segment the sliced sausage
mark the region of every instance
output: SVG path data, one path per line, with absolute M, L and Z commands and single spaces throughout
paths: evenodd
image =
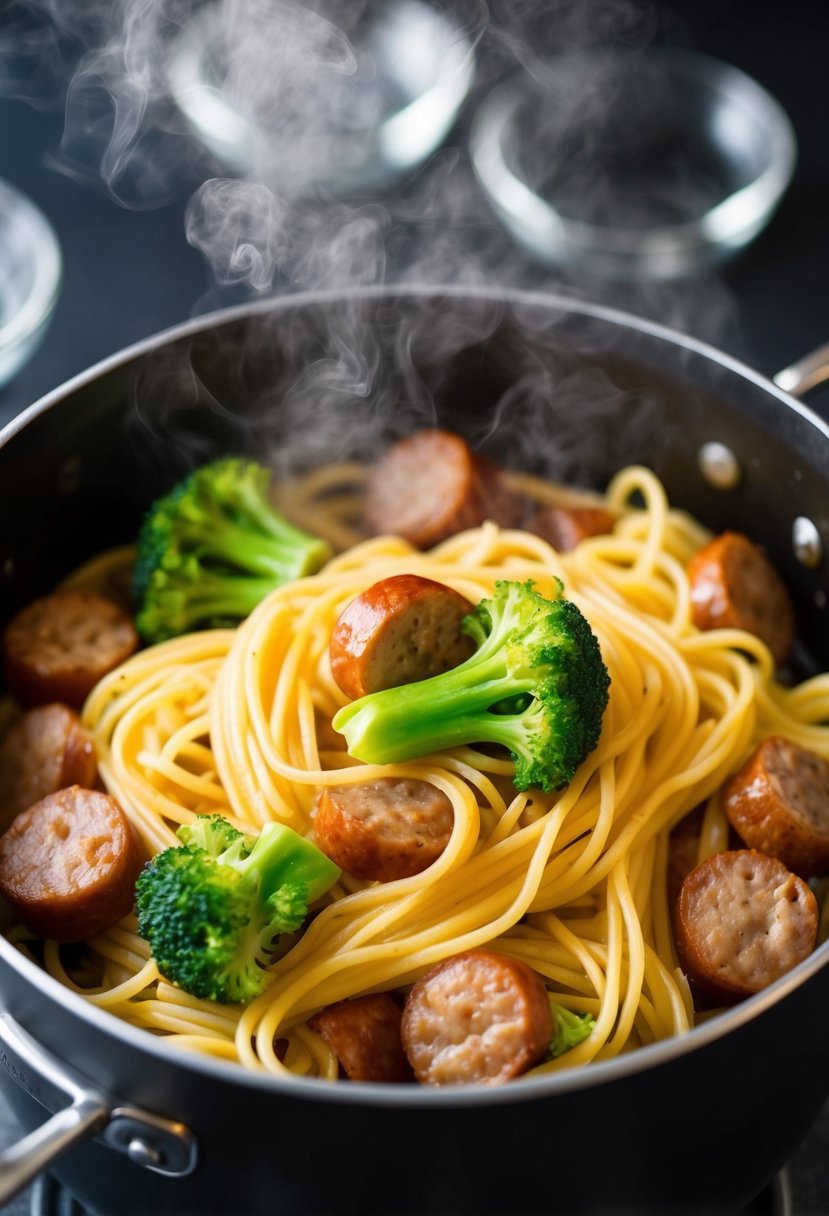
M 519 500 L 509 489 L 499 469 L 490 459 L 474 452 L 462 436 L 440 429 L 423 429 L 393 444 L 373 468 L 368 481 L 364 508 L 367 526 L 374 533 L 395 533 L 419 548 L 426 549 L 460 531 L 477 526 L 489 518 L 508 527 L 519 517 Z
M 788 868 L 805 878 L 829 873 L 829 763 L 820 756 L 785 738 L 773 735 L 762 742 L 739 772 L 729 779 L 722 791 L 723 808 L 732 826 L 747 846 L 779 858 Z
M 454 816 L 451 800 L 432 783 L 412 778 L 381 778 L 375 781 L 324 788 L 318 798 L 314 826 L 317 844 L 339 867 L 360 878 L 384 882 L 416 875 L 431 865 L 445 849 L 452 832 Z
M 146 859 L 141 842 L 118 803 L 108 794 L 72 786 L 49 795 L 18 815 L 0 840 L 0 890 L 19 918 L 34 934 L 63 941 L 82 941 L 114 925 L 133 908 L 135 881 Z
M 777 859 L 747 848 L 712 855 L 695 868 L 683 883 L 677 906 L 676 928 L 678 952 L 690 981 L 703 996 L 722 1001 L 735 1001 L 762 990 L 808 956 L 815 947 L 818 924 L 818 904 L 809 886 Z
M 553 1032 L 552 1016 L 547 991 L 539 975 L 523 962 L 487 950 L 473 950 L 445 959 L 416 982 L 405 1004 L 401 1029 L 404 1048 L 418 1081 L 430 1085 L 461 1084 L 502 1084 L 539 1063 L 549 1047 Z
M 342 1071 L 350 1080 L 378 1082 L 408 1082 L 413 1080 L 413 1074 L 402 1046 L 401 1035 L 402 1008 L 389 993 L 377 993 L 338 1002 L 323 1009 L 308 1021 L 309 1027 L 321 1035 L 339 1060 Z
M 53 703 L 27 710 L 10 729 L 0 743 L 0 817 L 6 826 L 18 814 L 48 794 L 70 785 L 92 788 L 97 781 L 97 762 L 91 734 L 82 726 L 77 713 L 65 705 Z
M 350 602 L 339 617 L 332 634 L 329 650 L 332 673 L 337 684 L 352 699 L 380 690 L 428 678 L 456 666 L 471 655 L 475 648 L 473 641 L 461 632 L 461 621 L 472 609 L 471 603 L 454 589 L 430 579 L 412 574 L 402 574 L 380 580 Z
M 553 505 L 540 508 L 533 516 L 528 526 L 528 530 L 540 536 L 559 552 L 570 552 L 583 540 L 589 537 L 612 533 L 615 521 L 613 513 L 603 507 L 579 505 Z
M 757 636 L 767 644 L 777 664 L 783 663 L 791 651 L 795 636 L 795 615 L 789 593 L 763 550 L 741 533 L 725 532 L 698 551 L 687 566 L 691 585 L 692 619 L 699 629 L 738 628 Z
M 138 647 L 138 635 L 128 615 L 113 601 L 92 591 L 63 590 L 34 601 L 21 610 L 7 625 L 3 638 L 3 657 L 9 690 L 21 705 L 28 707 L 58 701 L 79 709 L 94 685 L 133 653 Z
M 346 751 L 346 742 L 344 736 L 333 728 L 331 718 L 318 709 L 315 709 L 315 729 L 317 748 L 321 750 Z

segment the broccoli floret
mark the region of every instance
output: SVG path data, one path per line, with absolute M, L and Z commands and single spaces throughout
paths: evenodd
M 451 670 L 428 679 L 371 693 L 338 710 L 332 725 L 345 736 L 351 756 L 369 763 L 394 763 L 462 744 L 493 743 L 507 746 L 515 762 L 514 784 L 520 791 L 532 787 L 551 792 L 566 785 L 598 741 L 610 680 L 598 643 L 586 619 L 573 602 L 560 597 L 551 601 L 535 591 L 531 582 L 498 581 L 492 598 L 485 599 L 464 619 L 463 629 L 478 645 L 472 656 Z
M 590 1013 L 578 1014 L 559 1005 L 551 1000 L 550 1004 L 553 1017 L 554 1031 L 547 1053 L 547 1058 L 555 1059 L 577 1046 L 589 1036 L 595 1025 L 595 1019 Z
M 176 834 L 183 844 L 203 850 L 215 859 L 235 845 L 242 856 L 247 854 L 254 839 L 237 829 L 220 814 L 197 814 L 190 824 L 183 824 L 178 827 Z
M 269 822 L 256 838 L 238 831 L 220 815 L 197 816 L 193 823 L 178 830 L 183 845 L 170 847 L 154 857 L 141 872 L 137 884 L 138 933 L 147 940 L 161 974 L 195 997 L 226 1003 L 248 1002 L 266 989 L 272 977 L 266 970 L 277 936 L 300 928 L 310 905 L 335 883 L 341 870 L 312 843 L 284 825 Z
M 196 469 L 151 506 L 138 533 L 133 585 L 137 628 L 146 642 L 157 642 L 201 627 L 233 625 L 248 615 L 270 591 L 284 583 L 319 570 L 332 554 L 328 543 L 295 527 L 274 510 L 267 498 L 269 474 L 266 468 L 250 460 L 229 456 Z

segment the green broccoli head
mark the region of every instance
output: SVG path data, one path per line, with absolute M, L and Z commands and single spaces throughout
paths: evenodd
M 569 1010 L 551 1000 L 550 1001 L 553 1022 L 553 1035 L 548 1048 L 547 1059 L 555 1059 L 571 1050 L 589 1037 L 595 1026 L 595 1018 L 589 1013 L 579 1014 Z
M 200 467 L 155 502 L 147 512 L 138 535 L 133 584 L 137 628 L 147 642 L 157 642 L 197 628 L 238 623 L 276 586 L 319 570 L 331 555 L 328 543 L 297 528 L 278 513 L 268 502 L 269 472 L 255 461 L 229 456 Z
M 213 814 L 197 814 L 190 823 L 180 825 L 176 834 L 183 844 L 206 851 L 214 859 L 225 853 L 226 862 L 231 855 L 242 858 L 248 855 L 256 839 L 240 831 L 219 813 Z
M 609 678 L 596 637 L 577 605 L 563 598 L 547 599 L 534 590 L 531 582 L 498 581 L 493 596 L 480 602 L 464 622 L 464 630 L 476 641 L 476 653 L 451 671 L 417 682 L 369 694 L 338 711 L 332 725 L 345 736 L 350 754 L 368 763 L 395 763 L 461 744 L 494 743 L 508 747 L 514 759 L 516 788 L 552 791 L 565 786 L 600 738 L 602 718 L 608 701 Z
M 146 865 L 137 882 L 138 931 L 148 942 L 161 974 L 195 997 L 228 1003 L 246 1003 L 264 991 L 272 978 L 267 968 L 278 935 L 298 929 L 308 914 L 308 906 L 328 890 L 338 878 L 341 871 L 309 841 L 283 825 L 268 823 L 256 838 L 240 832 L 220 815 L 200 816 L 177 833 L 185 843 L 162 851 Z

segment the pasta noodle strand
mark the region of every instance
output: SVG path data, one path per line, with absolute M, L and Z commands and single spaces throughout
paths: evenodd
M 403 988 L 439 960 L 470 946 L 485 946 L 524 959 L 546 979 L 553 1000 L 596 1017 L 593 1031 L 578 1047 L 537 1067 L 540 1073 L 576 1067 L 688 1029 L 694 1023 L 690 993 L 676 962 L 666 887 L 669 831 L 692 809 L 705 805 L 698 856 L 722 849 L 724 821 L 716 790 L 765 733 L 782 733 L 829 758 L 829 676 L 817 676 L 792 689 L 775 684 L 773 664 L 764 644 L 733 629 L 700 633 L 692 626 L 686 562 L 709 536 L 695 520 L 671 507 L 655 474 L 638 466 L 620 471 L 603 500 L 618 518 L 613 533 L 588 539 L 570 553 L 557 553 L 540 537 L 486 523 L 421 553 L 396 537 L 360 538 L 354 522 L 364 473 L 357 465 L 311 473 L 290 504 L 301 521 L 347 547 L 317 575 L 278 588 L 236 630 L 212 630 L 172 640 L 138 654 L 100 683 L 86 703 L 83 722 L 93 731 L 104 783 L 126 809 L 151 853 L 176 843 L 175 828 L 202 812 L 219 811 L 242 830 L 255 831 L 272 819 L 312 836 L 316 796 L 322 788 L 401 775 L 431 782 L 451 799 L 455 827 L 445 852 L 423 874 L 375 885 L 345 874 L 295 941 L 283 944 L 269 989 L 247 1007 L 214 1006 L 187 995 L 161 978 L 131 920 L 90 944 L 99 970 L 99 986 L 76 982 L 53 943 L 45 947 L 44 966 L 91 1001 L 186 1048 L 269 1072 L 337 1079 L 337 1060 L 306 1020 L 326 1004 L 367 992 Z M 345 699 L 331 676 L 327 647 L 334 624 L 349 600 L 381 578 L 404 572 L 436 578 L 475 602 L 491 594 L 498 579 L 531 580 L 542 594 L 555 595 L 558 580 L 587 617 L 601 645 L 612 683 L 601 740 L 567 788 L 554 794 L 513 790 L 511 759 L 467 745 L 401 765 L 367 766 L 350 758 L 329 723 Z M 542 502 L 555 502 L 561 490 L 516 474 L 513 482 Z

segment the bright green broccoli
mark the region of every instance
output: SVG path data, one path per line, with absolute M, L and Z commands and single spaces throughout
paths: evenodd
M 196 469 L 150 507 L 139 530 L 133 585 L 137 628 L 146 642 L 157 642 L 198 628 L 235 624 L 248 615 L 273 588 L 318 570 L 331 557 L 328 543 L 292 525 L 271 506 L 268 500 L 269 471 L 254 461 L 229 456 Z
M 284 825 L 269 822 L 256 838 L 240 832 L 219 814 L 197 816 L 191 825 L 182 826 L 177 833 L 184 843 L 161 852 L 146 865 L 137 882 L 138 931 L 148 942 L 161 974 L 193 996 L 221 1002 L 247 1002 L 265 990 L 271 978 L 267 968 L 277 936 L 300 928 L 310 905 L 335 883 L 341 871 L 315 845 Z
M 485 599 L 464 619 L 463 629 L 478 645 L 472 656 L 451 670 L 428 679 L 371 693 L 338 710 L 332 725 L 345 736 L 351 756 L 369 763 L 394 763 L 462 744 L 491 743 L 507 746 L 515 762 L 514 785 L 521 790 L 533 787 L 549 791 L 564 787 L 598 741 L 610 683 L 597 640 L 584 616 L 573 602 L 560 597 L 551 601 L 535 591 L 530 582 L 499 581 L 491 598 Z
M 589 1036 L 595 1025 L 595 1019 L 590 1013 L 578 1014 L 565 1008 L 551 1000 L 550 1004 L 553 1017 L 554 1032 L 547 1053 L 547 1058 L 555 1059 L 577 1046 Z

